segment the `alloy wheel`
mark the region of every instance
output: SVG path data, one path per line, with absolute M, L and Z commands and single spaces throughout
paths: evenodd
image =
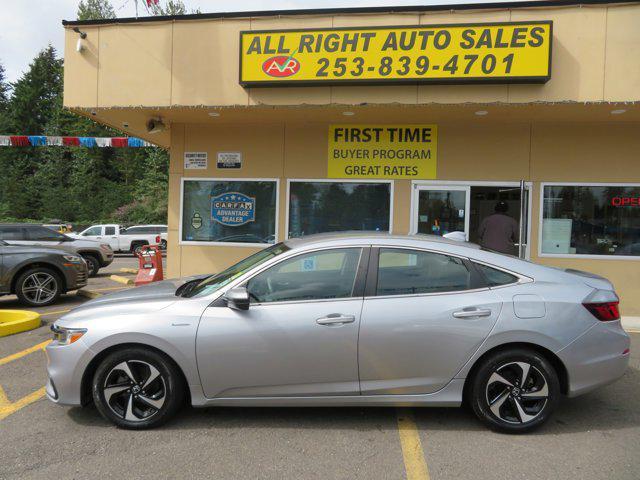
M 497 417 L 505 422 L 513 424 L 524 424 L 535 420 L 542 412 L 549 399 L 549 388 L 545 377 L 538 368 L 528 362 L 509 362 L 495 369 L 488 379 L 486 387 L 486 400 L 492 413 Z
M 111 411 L 124 420 L 131 422 L 140 422 L 148 420 L 159 412 L 165 403 L 167 392 L 165 380 L 157 368 L 147 362 L 139 360 L 128 360 L 120 363 L 111 369 L 106 377 L 103 388 L 105 402 Z
M 43 304 L 48 302 L 57 295 L 58 288 L 58 282 L 54 276 L 46 272 L 36 272 L 26 277 L 23 283 L 22 292 L 25 298 L 33 304 Z

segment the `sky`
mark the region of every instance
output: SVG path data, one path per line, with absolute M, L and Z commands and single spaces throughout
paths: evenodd
M 2 4 L 2 13 L 0 17 L 0 62 L 5 68 L 8 81 L 13 82 L 19 78 L 39 51 L 50 43 L 63 55 L 63 29 L 61 23 L 62 19 L 75 20 L 79 0 L 0 0 Z M 472 3 L 489 3 L 482 0 L 303 0 L 201 0 L 183 0 L 189 10 L 199 8 L 202 13 L 236 11 L 347 7 L 378 6 Z M 135 0 L 111 0 L 118 17 L 135 17 Z M 145 0 L 139 0 L 140 12 L 145 12 L 142 4 Z

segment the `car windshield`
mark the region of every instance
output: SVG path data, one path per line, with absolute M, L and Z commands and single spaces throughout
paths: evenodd
M 226 285 L 235 279 L 239 277 L 254 267 L 291 249 L 283 243 L 280 243 L 260 251 L 242 260 L 234 265 L 219 273 L 208 277 L 201 281 L 194 287 L 186 291 L 183 296 L 188 297 L 199 297 L 207 295 Z

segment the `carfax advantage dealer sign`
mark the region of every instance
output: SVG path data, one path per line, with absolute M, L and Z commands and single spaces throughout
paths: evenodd
M 240 85 L 247 86 L 307 85 L 355 83 L 366 84 L 405 83 L 543 83 L 550 79 L 551 70 L 552 21 L 454 25 L 432 25 L 405 27 L 356 27 L 316 30 L 241 31 L 240 46 Z
M 437 125 L 366 125 L 344 124 L 342 125 L 330 125 L 328 144 L 328 178 L 436 179 Z

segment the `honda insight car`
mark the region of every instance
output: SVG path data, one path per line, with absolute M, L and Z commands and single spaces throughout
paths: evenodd
M 368 233 L 344 233 L 293 239 L 265 248 L 217 274 L 160 282 L 91 300 L 54 322 L 54 340 L 47 346 L 48 366 L 47 397 L 57 404 L 79 406 L 93 402 L 102 416 L 121 428 L 140 429 L 158 426 L 172 417 L 185 402 L 197 407 L 234 406 L 420 406 L 455 407 L 468 402 L 479 419 L 491 428 L 507 432 L 530 431 L 548 420 L 563 396 L 575 397 L 619 379 L 628 367 L 630 339 L 621 326 L 617 296 L 610 281 L 589 273 L 547 267 L 480 249 L 477 245 L 424 235 L 408 236 Z

